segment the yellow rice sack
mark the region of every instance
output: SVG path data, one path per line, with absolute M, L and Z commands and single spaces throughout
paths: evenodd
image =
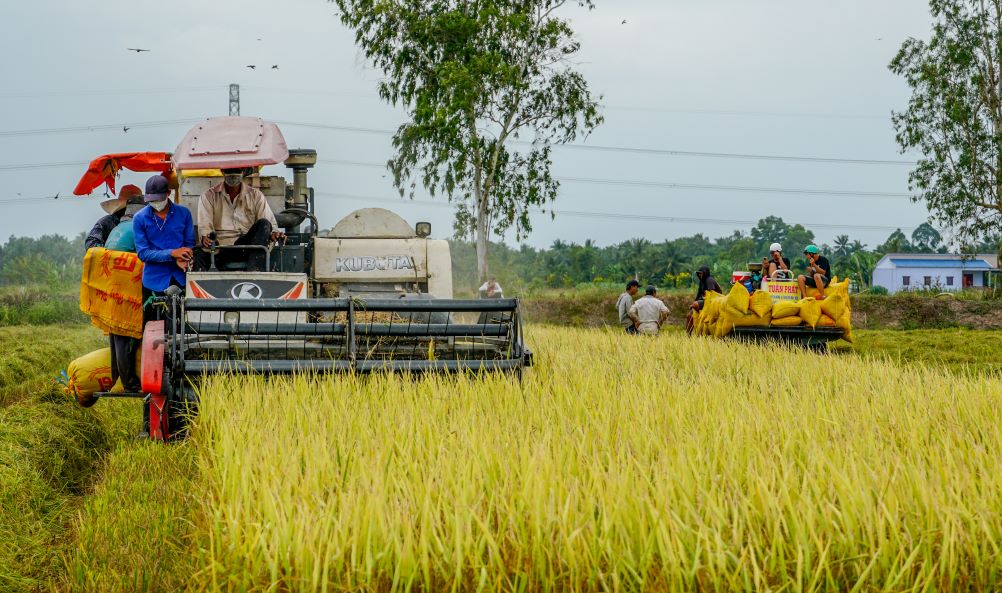
M 800 316 L 801 302 L 799 301 L 779 301 L 773 305 L 772 312 L 772 318 L 773 320 L 796 316 Z
M 103 391 L 120 392 L 124 390 L 120 381 L 112 382 L 111 359 L 111 348 L 103 348 L 81 356 L 71 362 L 67 369 L 67 383 L 64 390 L 68 396 L 78 399 L 88 397 L 94 393 Z M 141 373 L 141 352 L 136 353 L 136 366 L 137 374 Z
M 848 306 L 844 308 L 842 316 L 836 320 L 836 327 L 843 330 L 843 339 L 848 342 L 853 343 L 851 324 L 851 312 Z
M 764 317 L 763 317 L 750 312 L 748 314 L 737 319 L 733 320 L 734 327 L 766 327 L 770 325 L 771 319 L 771 312 Z
M 822 314 L 817 324 L 818 327 L 835 327 L 836 323 L 834 319 L 828 315 Z
M 80 309 L 91 317 L 92 324 L 103 331 L 142 339 L 142 280 L 143 265 L 135 253 L 112 251 L 101 248 L 93 248 L 88 250 L 84 258 L 81 280 L 80 295 Z
M 799 316 L 787 316 L 789 317 L 778 318 L 780 319 L 773 318 L 771 322 L 771 326 L 777 327 L 781 327 L 798 326 L 802 325 L 803 321 Z
M 720 315 L 723 308 L 727 301 L 723 295 L 713 292 L 707 292 L 704 298 L 703 317 L 708 325 L 715 323 Z
M 817 324 L 822 314 L 820 302 L 812 298 L 806 298 L 801 301 L 801 312 L 800 316 L 806 324 L 815 327 Z
M 849 304 L 848 284 L 848 280 L 841 282 L 833 281 L 826 291 L 826 298 L 821 301 L 822 312 L 833 319 L 838 319 L 842 316 L 843 310 Z
M 734 325 L 732 321 L 728 319 L 726 315 L 721 315 L 717 321 L 713 335 L 716 337 L 721 338 L 727 336 L 733 331 Z
M 761 318 L 768 315 L 771 316 L 773 306 L 771 296 L 766 291 L 756 290 L 750 297 L 749 309 Z
M 727 296 L 727 305 L 738 311 L 743 315 L 748 312 L 750 301 L 750 296 L 747 290 L 743 285 L 736 283 L 732 287 Z

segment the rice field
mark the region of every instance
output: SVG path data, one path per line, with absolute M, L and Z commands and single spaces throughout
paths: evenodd
M 933 365 L 920 368 L 844 355 L 825 356 L 673 335 L 630 339 L 614 331 L 534 327 L 528 336 L 538 363 L 521 382 L 501 377 L 379 377 L 217 378 L 206 384 L 192 448 L 196 457 L 199 507 L 192 537 L 192 590 L 211 591 L 986 591 L 1002 588 L 1002 384 L 997 376 L 952 375 Z

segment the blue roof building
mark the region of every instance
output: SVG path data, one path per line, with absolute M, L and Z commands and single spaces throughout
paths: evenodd
M 907 290 L 934 290 L 949 291 L 967 288 L 980 288 L 993 285 L 995 273 L 999 272 L 997 255 L 989 254 L 968 255 L 948 254 L 905 254 L 895 253 L 885 255 L 877 264 L 873 273 L 873 286 L 883 286 L 891 293 Z

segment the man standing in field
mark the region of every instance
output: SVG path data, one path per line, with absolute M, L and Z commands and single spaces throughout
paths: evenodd
M 638 291 L 639 287 L 639 283 L 636 279 L 628 281 L 625 291 L 620 295 L 617 301 L 616 306 L 620 324 L 624 329 L 627 334 L 636 334 L 637 331 L 633 321 L 629 315 L 630 309 L 634 303 L 634 296 Z
M 669 312 L 667 307 L 657 296 L 656 286 L 648 285 L 645 296 L 631 306 L 628 314 L 637 332 L 642 334 L 655 335 L 659 333 L 660 328 L 667 319 Z
M 688 313 L 686 323 L 686 327 L 687 333 L 691 334 L 694 327 L 694 316 L 696 312 L 701 311 L 704 305 L 706 292 L 711 291 L 719 293 L 723 292 L 719 284 L 713 276 L 709 267 L 703 266 L 696 272 L 696 276 L 699 282 L 697 293 Z

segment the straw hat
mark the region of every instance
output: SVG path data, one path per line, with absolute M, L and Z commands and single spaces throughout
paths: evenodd
M 102 201 L 100 205 L 105 212 L 110 215 L 115 213 L 125 208 L 131 199 L 137 197 L 142 198 L 143 192 L 138 186 L 130 184 L 122 187 L 118 197 Z

